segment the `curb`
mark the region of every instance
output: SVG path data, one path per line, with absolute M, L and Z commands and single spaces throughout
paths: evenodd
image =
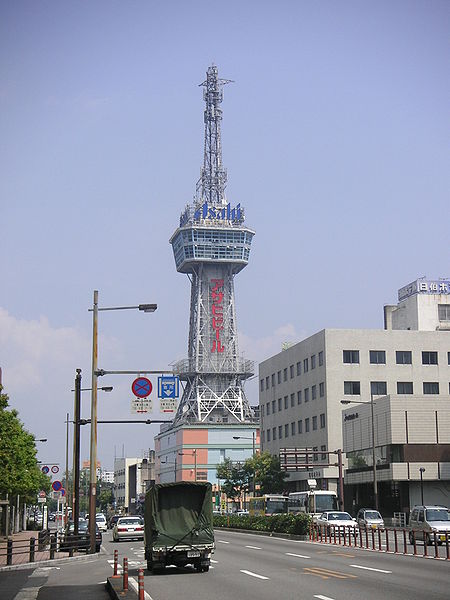
M 262 531 L 223 527 L 218 527 L 214 530 L 218 532 L 221 531 L 237 532 L 241 533 L 258 535 L 262 536 L 278 538 L 285 539 L 289 539 L 305 541 L 309 541 L 309 535 L 286 534 L 273 532 Z
M 108 577 L 106 582 L 105 587 L 109 595 L 112 600 L 117 600 L 121 599 L 130 600 L 138 600 L 138 594 L 130 584 L 127 591 L 123 591 L 123 587 L 122 576 L 117 577 Z

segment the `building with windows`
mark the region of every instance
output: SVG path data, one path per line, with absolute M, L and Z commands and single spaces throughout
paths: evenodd
M 116 458 L 114 464 L 114 487 L 115 509 L 126 514 L 135 514 L 141 512 L 140 507 L 144 501 L 145 494 L 152 483 L 155 483 L 155 450 L 149 450 L 148 455 L 143 458 Z
M 384 307 L 385 328 L 381 330 L 351 330 L 325 329 L 269 358 L 259 365 L 259 398 L 261 418 L 261 447 L 276 455 L 284 447 L 307 448 L 317 452 L 343 448 L 342 425 L 342 400 L 348 400 L 352 403 L 365 402 L 389 395 L 392 400 L 397 396 L 417 403 L 417 397 L 431 411 L 435 410 L 433 401 L 450 401 L 450 282 L 418 280 L 399 290 L 397 305 Z M 311 461 L 311 469 L 290 474 L 288 486 L 293 490 L 307 489 L 307 479 L 315 478 L 322 489 L 337 489 L 337 467 L 314 468 L 314 463 L 320 464 L 327 457 L 316 453 Z M 371 448 L 371 440 L 367 435 L 363 442 L 365 448 Z

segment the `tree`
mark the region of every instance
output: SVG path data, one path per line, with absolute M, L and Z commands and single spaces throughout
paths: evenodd
M 18 412 L 14 409 L 8 411 L 9 401 L 8 395 L 2 393 L 2 385 L 0 388 L 0 495 L 10 497 L 19 495 L 22 502 L 35 503 L 37 494 L 40 490 L 49 491 L 51 483 L 49 477 L 43 474 L 39 467 L 36 457 L 36 450 L 34 436 L 25 430 L 23 425 L 18 417 Z
M 112 505 L 114 498 L 112 487 L 104 487 L 101 491 L 98 497 L 97 501 L 98 505 L 102 512 L 106 512 L 108 505 Z
M 228 498 L 234 500 L 242 495 L 242 493 L 248 491 L 249 478 L 244 466 L 239 463 L 234 463 L 231 459 L 227 458 L 222 463 L 217 466 L 216 474 L 217 478 L 223 481 L 221 488 Z
M 244 467 L 247 479 L 252 481 L 254 475 L 257 487 L 259 484 L 259 494 L 279 493 L 283 492 L 285 485 L 285 481 L 288 476 L 287 472 L 281 470 L 280 462 L 278 457 L 273 455 L 266 451 L 246 460 Z

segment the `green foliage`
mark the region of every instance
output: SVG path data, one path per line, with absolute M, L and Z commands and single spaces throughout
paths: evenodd
M 225 493 L 227 497 L 233 500 L 241 496 L 241 494 L 248 491 L 249 481 L 248 471 L 245 470 L 245 464 L 244 466 L 240 463 L 235 463 L 228 458 L 226 458 L 223 462 L 217 466 L 217 478 L 222 481 L 221 489 Z
M 309 530 L 309 526 L 311 521 L 309 515 L 303 514 L 278 514 L 270 516 L 254 515 L 256 516 L 220 515 L 214 515 L 214 527 L 223 527 L 248 530 L 301 535 L 306 535 Z
M 100 511 L 106 512 L 108 505 L 112 505 L 114 498 L 113 492 L 111 488 L 106 488 L 101 491 L 97 498 L 97 506 L 102 510 Z
M 51 479 L 42 473 L 36 459 L 36 450 L 34 436 L 25 430 L 18 417 L 18 413 L 15 409 L 8 410 L 8 395 L 1 393 L 2 387 L 0 387 L 0 495 L 4 497 L 8 494 L 12 496 L 20 495 L 22 502 L 32 503 L 36 501 L 36 495 L 41 490 L 50 491 Z

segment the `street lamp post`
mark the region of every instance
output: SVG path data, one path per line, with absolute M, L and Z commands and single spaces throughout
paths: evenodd
M 370 402 L 360 401 L 345 400 L 341 400 L 341 404 L 371 404 L 371 420 L 372 442 L 372 451 L 373 473 L 373 488 L 375 509 L 378 510 L 379 503 L 378 500 L 378 495 L 377 478 L 376 467 L 375 444 L 375 434 L 374 411 L 374 404 L 375 404 L 372 392 Z
M 94 289 L 93 304 L 93 308 L 88 310 L 93 311 L 93 330 L 92 353 L 91 416 L 90 455 L 90 472 L 89 515 L 90 552 L 95 554 L 96 540 L 96 491 L 97 475 L 96 471 L 97 463 L 97 410 L 98 356 L 98 312 L 108 310 L 118 310 L 137 309 L 144 312 L 154 312 L 157 308 L 157 304 L 140 304 L 136 306 L 110 307 L 98 308 L 98 291 Z
M 255 458 L 256 450 L 255 437 L 255 433 L 253 430 L 252 434 L 252 438 L 244 436 L 233 436 L 233 439 L 252 439 L 252 457 Z M 253 474 L 253 497 L 256 497 L 256 471 L 254 467 Z
M 419 472 L 420 470 L 420 475 L 421 493 L 421 505 L 424 506 L 424 502 L 423 485 L 423 473 L 425 472 L 425 468 L 424 467 L 420 467 Z

